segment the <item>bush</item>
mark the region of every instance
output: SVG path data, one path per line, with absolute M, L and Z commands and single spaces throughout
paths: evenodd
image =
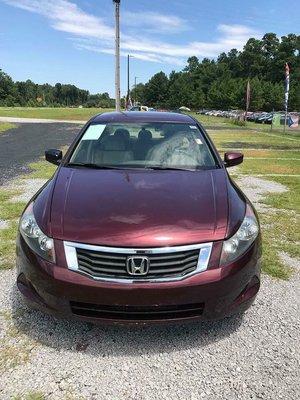
M 246 126 L 246 121 L 245 121 L 241 119 L 233 119 L 229 121 L 234 125 L 241 126 Z

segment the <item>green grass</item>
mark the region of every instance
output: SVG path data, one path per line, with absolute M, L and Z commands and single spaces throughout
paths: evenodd
M 270 232 L 267 230 L 265 230 L 265 234 L 263 234 L 263 249 L 262 266 L 263 272 L 275 278 L 279 279 L 288 280 L 292 273 L 292 270 L 282 263 L 277 252 L 280 249 L 275 249 L 278 250 L 274 252 L 274 245 L 270 236 Z M 264 229 L 261 230 L 264 232 Z
M 17 230 L 18 223 L 17 221 L 24 208 L 27 203 L 21 202 L 11 202 L 12 198 L 19 194 L 17 191 L 0 190 L 0 220 L 6 221 L 8 226 L 4 229 L 0 229 L 0 269 L 8 269 L 14 267 L 15 259 L 15 245 Z
M 6 130 L 12 129 L 16 127 L 14 124 L 8 123 L 0 123 L 0 135 L 3 132 L 8 131 Z
M 245 162 L 241 165 L 240 170 L 242 173 L 259 175 L 262 174 L 275 174 L 300 175 L 300 156 L 298 163 L 293 160 L 271 159 L 248 159 L 245 157 Z
M 283 176 L 281 177 L 272 177 L 272 180 L 282 184 L 286 186 L 289 190 L 287 192 L 279 194 L 270 194 L 264 203 L 280 210 L 281 209 L 294 211 L 300 213 L 300 177 L 289 177 Z M 299 162 L 298 167 L 299 169 Z
M 300 158 L 300 148 L 299 150 L 295 149 L 288 149 L 281 151 L 270 149 L 263 149 L 257 148 L 259 149 L 243 149 L 243 153 L 246 159 L 254 158 L 258 160 L 262 158 L 265 159 L 276 159 L 287 158 L 291 161 L 299 162 Z
M 0 374 L 12 370 L 29 362 L 32 350 L 36 347 L 36 343 L 31 339 L 14 324 L 13 316 L 11 311 L 1 310 L 0 313 L 0 322 L 3 327 L 2 333 L 0 339 Z M 25 395 L 22 399 L 28 399 Z M 18 311 L 20 316 L 23 312 Z
M 88 108 L 41 108 L 19 107 L 0 107 L 0 116 L 5 117 L 33 118 L 46 119 L 69 120 L 80 120 L 85 121 L 97 114 L 109 111 L 112 111 L 112 109 Z
M 3 202 L 0 206 L 0 218 L 4 220 L 10 220 L 17 219 L 20 215 L 26 204 L 22 202 L 11 202 L 9 198 L 8 201 Z
M 24 175 L 24 179 L 33 178 L 46 179 L 50 179 L 52 175 L 53 175 L 57 168 L 55 165 L 48 162 L 44 160 L 43 160 L 38 161 L 33 163 L 30 163 L 29 166 L 32 171 L 29 175 Z
M 284 265 L 282 263 L 279 257 L 279 252 L 284 252 L 288 254 L 292 257 L 299 258 L 300 256 L 299 242 L 300 238 L 299 228 L 297 228 L 297 224 L 299 224 L 299 216 L 294 212 L 286 212 L 278 211 L 273 213 L 260 215 L 260 219 L 262 224 L 263 246 L 263 267 L 265 272 L 272 276 L 279 278 L 286 279 L 291 275 L 292 271 L 291 269 Z
M 241 148 L 245 149 L 249 148 L 254 149 L 277 150 L 300 150 L 300 138 L 281 135 L 276 133 L 271 133 L 260 131 L 253 131 L 237 129 L 238 130 L 209 130 L 209 134 L 218 148 L 222 148 L 227 150 L 232 149 Z

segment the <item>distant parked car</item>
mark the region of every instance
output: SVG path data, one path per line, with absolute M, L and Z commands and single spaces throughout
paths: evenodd
M 255 122 L 260 123 L 267 123 L 265 122 L 271 118 L 271 121 L 273 117 L 273 113 L 263 113 L 262 115 L 257 118 Z
M 137 112 L 135 111 L 144 112 L 148 112 L 149 110 L 150 109 L 146 106 L 145 106 L 139 105 L 141 106 L 134 106 L 129 109 L 130 112 Z M 153 111 L 153 110 L 154 109 L 150 110 Z

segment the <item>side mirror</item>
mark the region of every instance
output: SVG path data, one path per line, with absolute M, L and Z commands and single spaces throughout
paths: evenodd
M 224 163 L 225 167 L 230 167 L 238 165 L 242 163 L 243 161 L 243 154 L 238 152 L 226 152 L 224 156 Z
M 62 157 L 63 155 L 61 150 L 54 149 L 50 149 L 46 151 L 45 152 L 45 157 L 46 161 L 47 161 L 53 164 L 58 165 L 61 163 Z

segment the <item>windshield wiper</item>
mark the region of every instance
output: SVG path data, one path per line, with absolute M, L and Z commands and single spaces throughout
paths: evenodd
M 146 166 L 145 169 L 158 170 L 171 170 L 188 171 L 195 171 L 196 169 L 176 167 L 172 167 L 155 165 L 153 166 Z
M 72 167 L 79 167 L 97 169 L 115 169 L 119 170 L 130 169 L 140 169 L 161 170 L 169 170 L 186 171 L 190 171 L 194 172 L 199 168 L 189 168 L 177 167 L 167 166 L 157 165 L 141 167 L 129 166 L 123 165 L 125 166 L 104 165 L 92 163 L 68 163 L 67 166 Z
M 86 168 L 101 169 L 123 169 L 123 168 L 115 166 L 109 165 L 103 165 L 91 163 L 68 163 L 67 166 L 74 167 L 82 167 Z

